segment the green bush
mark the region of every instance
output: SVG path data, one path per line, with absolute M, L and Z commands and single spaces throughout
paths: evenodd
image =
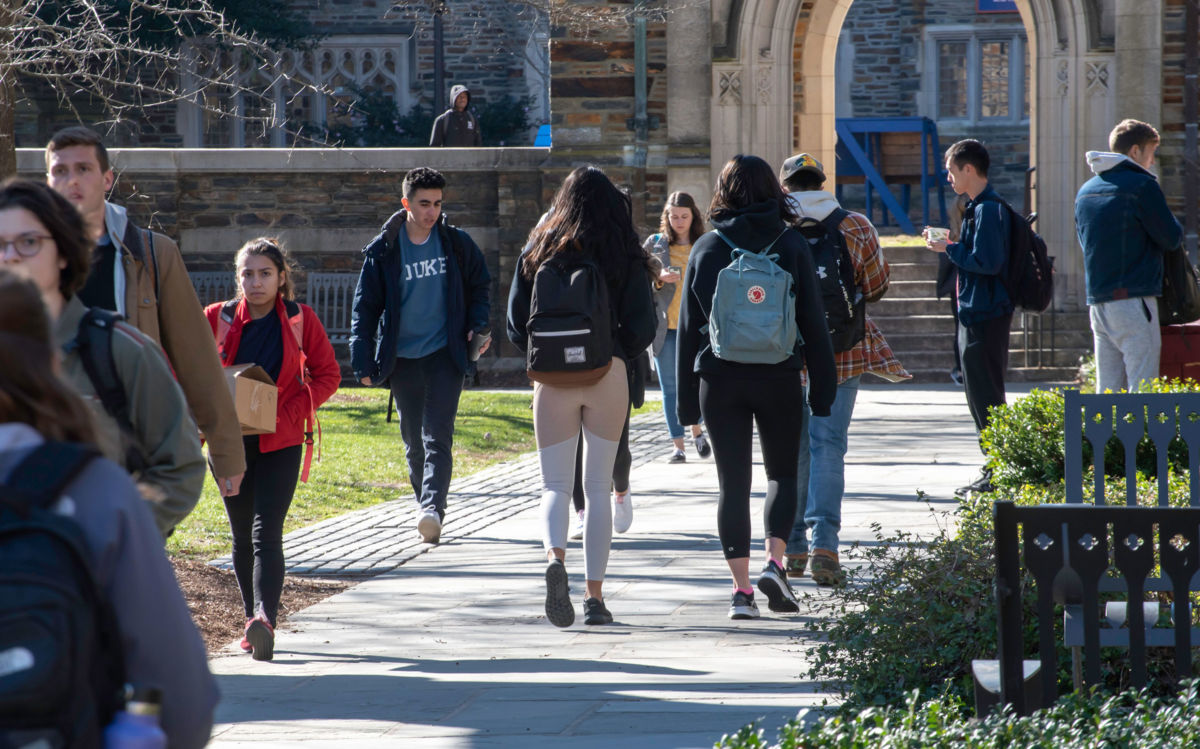
M 1011 403 L 993 408 L 988 426 L 981 432 L 981 443 L 989 458 L 995 484 L 1007 492 L 1019 491 L 1023 486 L 1050 486 L 1062 482 L 1064 477 L 1064 397 L 1059 389 L 1035 390 Z M 1150 477 L 1158 475 L 1154 444 L 1145 436 L 1135 451 L 1137 472 Z M 1125 455 L 1120 442 L 1114 436 L 1105 446 L 1105 472 L 1107 476 L 1124 476 Z M 1154 380 L 1150 392 L 1200 392 L 1200 384 L 1192 380 Z M 1187 468 L 1187 447 L 1181 439 L 1175 438 L 1168 447 L 1169 468 L 1179 471 Z M 1093 461 L 1093 448 L 1085 438 L 1083 444 L 1083 459 L 1085 470 Z
M 966 706 L 953 696 L 922 702 L 915 692 L 908 695 L 902 708 L 870 708 L 851 715 L 842 714 L 823 718 L 810 728 L 793 720 L 779 729 L 779 742 L 770 745 L 763 740 L 761 729 L 753 725 L 721 738 L 714 746 L 720 749 L 884 749 L 919 747 L 953 747 L 957 749 L 999 749 L 1003 747 L 1120 747 L 1124 749 L 1168 749 L 1200 746 L 1200 692 L 1195 681 L 1185 682 L 1176 695 L 1156 696 L 1147 691 L 1128 691 L 1113 695 L 1101 691 L 1066 695 L 1053 706 L 1027 717 L 1015 717 L 1011 712 L 995 713 L 982 720 L 972 720 Z

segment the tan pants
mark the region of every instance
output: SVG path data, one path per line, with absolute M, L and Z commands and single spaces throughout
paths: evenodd
M 536 383 L 532 410 L 543 483 L 542 516 L 545 549 L 567 548 L 577 445 L 581 432 L 584 440 L 583 459 L 583 482 L 586 501 L 584 545 L 586 580 L 602 581 L 607 564 L 612 532 L 612 511 L 609 495 L 614 462 L 628 407 L 628 378 L 624 361 L 615 357 L 612 366 L 601 380 L 589 386 L 563 387 Z

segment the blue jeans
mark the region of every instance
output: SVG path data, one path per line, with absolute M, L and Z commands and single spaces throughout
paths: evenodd
M 786 550 L 789 555 L 809 552 L 808 530 L 812 528 L 812 548 L 837 552 L 839 531 L 841 526 L 841 507 L 844 491 L 844 459 L 848 444 L 848 429 L 852 416 L 861 376 L 850 377 L 837 386 L 835 399 L 829 417 L 811 417 L 806 396 L 804 408 L 808 428 L 802 431 L 797 473 L 798 502 L 796 516 Z
M 435 508 L 444 518 L 448 488 L 451 482 L 453 433 L 464 376 L 456 367 L 447 348 L 418 359 L 398 358 L 389 381 L 396 405 L 401 435 L 405 445 L 409 476 L 418 504 L 426 508 Z
M 683 439 L 685 430 L 678 420 L 676 412 L 677 394 L 676 371 L 677 330 L 668 328 L 662 348 L 655 358 L 655 362 L 662 394 L 663 411 L 669 434 L 672 439 Z

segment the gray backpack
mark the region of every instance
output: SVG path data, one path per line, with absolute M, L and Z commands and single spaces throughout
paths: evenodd
M 791 357 L 802 340 L 796 323 L 794 278 L 775 262 L 779 255 L 768 253 L 783 232 L 761 251 L 755 252 L 739 248 L 718 230 L 716 234 L 732 248 L 730 264 L 718 273 L 707 329 L 712 353 L 722 360 L 751 364 L 777 364 Z

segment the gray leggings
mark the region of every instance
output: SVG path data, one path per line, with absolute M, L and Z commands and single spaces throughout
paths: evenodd
M 583 439 L 583 480 L 586 502 L 584 542 L 585 572 L 587 580 L 602 581 L 606 570 L 612 534 L 612 511 L 608 496 L 616 453 L 628 405 L 628 388 L 625 363 L 615 357 L 609 372 L 597 383 L 581 387 L 562 387 L 540 384 L 535 385 L 533 406 L 534 424 L 543 484 L 542 509 L 544 545 L 546 549 L 566 549 L 568 539 L 577 445 L 581 435 Z

